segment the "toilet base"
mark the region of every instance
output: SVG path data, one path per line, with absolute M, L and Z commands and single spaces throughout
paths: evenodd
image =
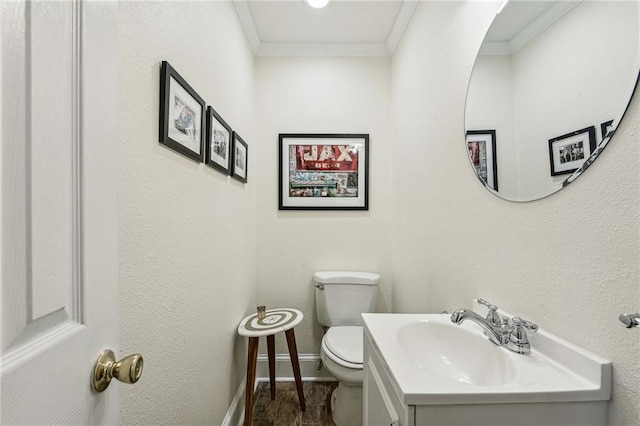
M 362 385 L 350 385 L 339 382 L 338 386 L 333 392 L 331 398 L 331 410 L 334 423 L 338 426 L 357 426 L 362 425 L 363 419 L 363 404 Z

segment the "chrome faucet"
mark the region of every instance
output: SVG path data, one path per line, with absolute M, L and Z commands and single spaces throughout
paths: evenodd
M 459 325 L 466 320 L 470 320 L 480 326 L 485 332 L 490 341 L 498 345 L 503 345 L 504 338 L 506 334 L 511 328 L 507 325 L 503 325 L 497 326 L 492 324 L 487 320 L 472 310 L 460 309 L 453 312 L 451 316 L 451 321 Z
M 478 299 L 478 303 L 485 305 L 490 309 L 485 319 L 474 311 L 465 309 L 455 310 L 451 316 L 451 321 L 459 325 L 466 320 L 470 320 L 480 326 L 484 331 L 489 340 L 498 345 L 503 346 L 512 351 L 521 354 L 531 354 L 530 343 L 528 339 L 528 333 L 534 333 L 539 329 L 537 325 L 517 317 L 510 320 L 506 317 L 500 317 L 497 311 L 497 307 L 489 303 L 482 299 Z

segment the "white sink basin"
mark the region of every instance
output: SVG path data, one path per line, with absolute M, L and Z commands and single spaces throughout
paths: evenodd
M 459 325 L 451 323 L 449 315 L 433 314 L 363 314 L 365 334 L 380 354 L 389 374 L 393 379 L 395 391 L 404 404 L 415 405 L 444 404 L 513 403 L 588 401 L 602 401 L 610 399 L 611 385 L 611 362 L 542 330 L 530 337 L 532 355 L 521 355 L 490 342 L 478 325 L 468 320 Z
M 458 382 L 480 386 L 498 386 L 511 382 L 515 376 L 515 368 L 513 360 L 509 357 L 505 350 L 488 341 L 486 337 L 472 330 L 449 323 L 427 319 L 423 319 L 399 327 L 396 332 L 397 343 L 408 360 L 418 369 L 425 370 L 442 378 Z

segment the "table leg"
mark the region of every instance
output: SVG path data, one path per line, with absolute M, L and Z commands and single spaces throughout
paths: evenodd
M 290 329 L 285 332 L 288 346 L 295 379 L 296 385 L 300 406 L 302 411 L 305 411 L 305 403 L 300 371 L 297 349 L 296 345 L 294 329 Z
M 249 341 L 247 363 L 247 373 L 245 399 L 245 413 L 244 426 L 251 426 L 253 403 L 255 379 L 259 337 L 249 337 Z
M 270 382 L 271 400 L 274 400 L 276 395 L 275 367 L 275 340 L 274 335 L 267 335 L 268 354 L 269 374 Z

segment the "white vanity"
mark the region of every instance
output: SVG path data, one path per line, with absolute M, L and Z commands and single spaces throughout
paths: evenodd
M 426 425 L 438 426 L 457 425 L 511 425 L 605 426 L 607 422 L 607 409 L 611 391 L 611 363 L 542 330 L 530 337 L 532 354 L 528 355 L 517 354 L 489 341 L 477 324 L 468 321 L 458 325 L 452 323 L 448 314 L 363 314 L 365 334 L 364 345 L 364 426 L 389 425 L 401 426 Z

